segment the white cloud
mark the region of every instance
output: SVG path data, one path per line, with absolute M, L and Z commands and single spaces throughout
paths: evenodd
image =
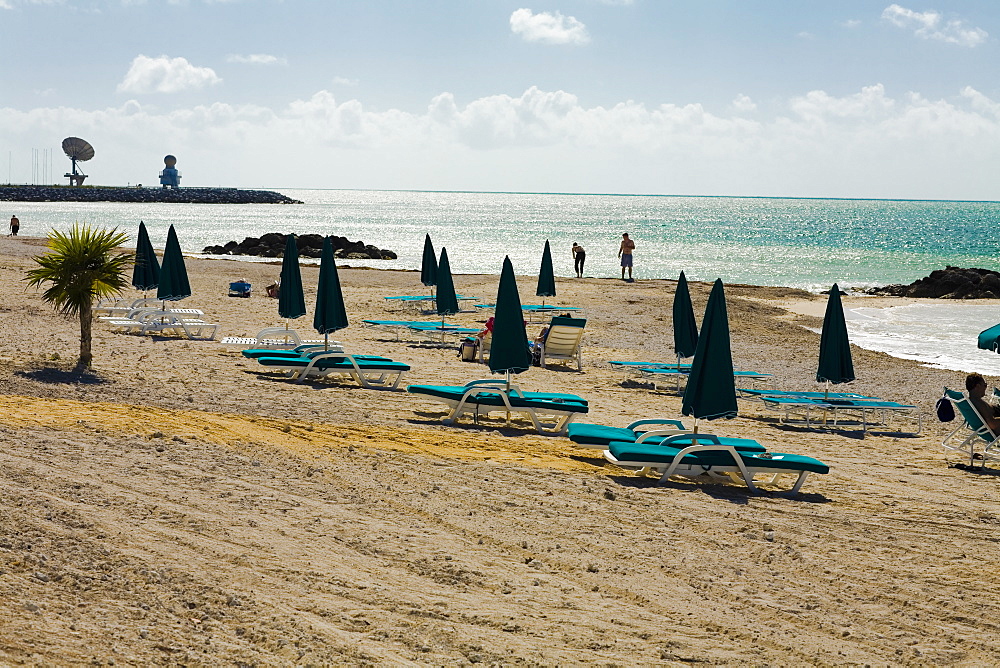
M 564 16 L 558 12 L 553 13 L 543 12 L 536 14 L 529 9 L 523 8 L 514 11 L 510 17 L 510 26 L 513 33 L 522 37 L 525 41 L 559 45 L 581 45 L 589 43 L 590 37 L 584 24 L 572 16 Z
M 814 39 L 815 35 L 813 33 L 806 31 L 801 31 L 795 36 L 801 39 Z
M 849 19 L 837 23 L 842 27 L 851 29 L 859 27 L 863 23 L 859 20 L 853 19 Z
M 249 54 L 245 55 L 237 54 L 231 54 L 226 57 L 226 61 L 230 63 L 258 65 L 287 65 L 287 59 L 268 54 Z
M 333 85 L 344 86 L 357 86 L 360 82 L 356 79 L 352 79 L 338 76 L 333 78 L 331 82 Z
M 932 10 L 920 12 L 905 8 L 897 4 L 892 4 L 883 11 L 882 18 L 901 28 L 914 30 L 915 35 L 925 39 L 930 39 L 972 48 L 984 43 L 989 34 L 981 28 L 970 26 L 964 21 L 959 19 L 946 20 L 939 12 Z
M 208 85 L 215 85 L 222 81 L 211 68 L 194 66 L 183 57 L 171 58 L 164 56 L 153 58 L 140 54 L 133 61 L 129 70 L 117 88 L 118 92 L 141 93 L 175 93 L 185 90 L 201 88 Z
M 738 94 L 732 103 L 733 108 L 738 112 L 744 113 L 748 112 L 752 112 L 756 110 L 757 106 L 750 97 L 743 94 Z
M 602 4 L 614 6 L 630 6 L 634 4 L 634 0 L 598 0 L 599 3 Z
M 11 3 L 7 0 L 0 0 L 0 9 L 13 9 L 13 7 Z
M 357 99 L 338 100 L 328 90 L 279 108 L 221 103 L 165 112 L 131 101 L 110 109 L 41 108 L 28 111 L 0 108 L 0 144 L 24 153 L 37 146 L 37 136 L 65 136 L 67 126 L 99 148 L 101 163 L 93 163 L 92 177 L 97 184 L 153 180 L 165 151 L 179 156 L 190 185 L 281 186 L 367 188 L 506 190 L 813 196 L 996 199 L 995 157 L 1000 151 L 1000 102 L 968 86 L 949 99 L 928 99 L 916 93 L 892 97 L 881 84 L 875 84 L 841 97 L 816 89 L 787 100 L 780 114 L 732 115 L 732 108 L 749 109 L 753 102 L 744 94 L 718 112 L 699 104 L 648 105 L 626 100 L 610 106 L 586 106 L 572 93 L 530 88 L 519 96 L 493 95 L 461 103 L 450 92 L 435 96 L 424 113 L 368 109 Z

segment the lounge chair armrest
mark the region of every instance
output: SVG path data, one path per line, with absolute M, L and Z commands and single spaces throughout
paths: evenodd
M 470 381 L 464 384 L 464 387 L 469 387 L 483 385 L 503 385 L 506 381 L 502 379 L 482 379 Z
M 625 428 L 633 430 L 639 426 L 656 424 L 671 425 L 681 430 L 686 429 L 680 420 L 672 419 L 644 419 L 632 422 Z
M 636 440 L 636 443 L 644 443 L 650 439 L 663 436 L 668 436 L 690 435 L 694 433 L 693 431 L 682 429 L 665 429 L 663 430 L 653 430 L 642 433 Z
M 713 445 L 721 445 L 721 442 L 718 436 L 713 434 L 696 433 L 684 433 L 671 436 L 661 442 L 661 445 L 670 445 L 678 440 L 692 440 L 696 443 L 703 442 Z
M 346 360 L 356 364 L 356 361 L 353 355 L 342 351 L 323 351 L 321 346 L 319 350 L 307 351 L 306 355 L 313 363 L 324 359 L 337 358 Z

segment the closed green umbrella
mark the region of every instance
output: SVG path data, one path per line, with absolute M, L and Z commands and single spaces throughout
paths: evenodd
M 816 378 L 817 382 L 825 382 L 831 384 L 841 384 L 855 380 L 852 356 L 839 286 L 834 284 L 829 295 L 821 336 L 818 368 Z
M 294 235 L 289 233 L 286 237 L 286 245 L 282 261 L 278 306 L 279 316 L 286 319 L 297 319 L 306 313 L 305 302 L 300 269 L 298 261 L 298 251 Z
M 684 273 L 682 270 L 677 285 L 672 310 L 674 342 L 674 346 L 680 365 L 680 359 L 694 356 L 698 342 L 698 331 L 687 281 Z
M 159 284 L 160 266 L 151 243 L 144 223 L 140 221 L 135 257 L 132 284 L 135 288 L 144 292 L 157 288 Z
M 191 295 L 191 289 L 183 257 L 176 232 L 172 224 L 169 228 L 163 256 L 163 261 L 160 271 L 156 298 L 165 301 L 174 301 L 186 298 Z
M 717 279 L 711 292 L 683 398 L 682 413 L 698 419 L 710 420 L 736 417 L 738 411 L 732 360 L 730 334 L 724 291 L 721 279 Z
M 444 316 L 453 315 L 459 312 L 457 296 L 455 290 L 446 248 L 443 247 L 441 251 L 440 260 L 437 267 L 437 292 L 435 301 L 437 314 L 442 316 L 442 327 Z
M 531 367 L 531 352 L 528 347 L 527 336 L 514 271 L 509 257 L 505 257 L 498 287 L 489 360 L 490 371 L 494 373 L 506 373 L 509 387 L 510 374 L 522 373 Z
M 437 284 L 438 265 L 435 256 L 435 252 L 428 232 L 425 237 L 422 259 L 421 270 L 421 283 L 425 286 L 432 287 Z
M 543 297 L 542 303 L 543 307 L 545 303 L 544 297 L 552 297 L 556 296 L 556 290 L 554 273 L 549 241 L 546 240 L 542 256 L 536 291 L 536 296 Z
M 313 324 L 316 331 L 324 335 L 325 347 L 329 349 L 329 333 L 348 327 L 348 320 L 337 269 L 334 258 L 333 240 L 329 236 L 324 239 Z

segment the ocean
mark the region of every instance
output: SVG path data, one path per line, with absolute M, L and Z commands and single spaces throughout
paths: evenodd
M 43 236 L 51 229 L 67 229 L 76 221 L 103 226 L 116 226 L 134 237 L 140 219 L 146 223 L 153 245 L 162 249 L 170 223 L 175 225 L 184 252 L 197 255 L 204 247 L 269 232 L 335 234 L 397 252 L 397 261 L 350 261 L 345 264 L 407 269 L 419 269 L 424 235 L 429 232 L 437 250 L 446 247 L 455 273 L 499 273 L 504 256 L 509 255 L 518 274 L 536 274 L 544 241 L 551 241 L 556 275 L 574 276 L 570 246 L 577 241 L 587 250 L 586 276 L 620 276 L 617 251 L 623 231 L 636 241 L 635 274 L 637 278 L 675 278 L 682 269 L 690 280 L 795 287 L 817 292 L 837 282 L 845 289 L 911 282 L 947 265 L 1000 269 L 1000 202 L 981 202 L 497 193 L 277 189 L 303 205 L 223 205 L 83 203 L 6 203 L 10 213 L 19 215 L 22 235 Z M 975 349 L 975 333 L 1000 321 L 1000 308 L 965 303 L 889 309 L 859 309 L 848 317 L 853 343 L 941 367 L 1000 375 L 1000 356 Z M 956 343 L 971 340 L 971 351 Z

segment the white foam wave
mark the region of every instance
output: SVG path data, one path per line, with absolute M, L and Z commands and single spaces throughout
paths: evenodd
M 1000 354 L 978 349 L 977 339 L 980 332 L 1000 322 L 1000 305 L 943 304 L 913 304 L 886 308 L 856 308 L 845 312 L 851 342 L 863 348 L 886 353 L 899 358 L 917 360 L 929 367 L 968 372 L 977 372 L 992 376 L 1000 376 Z

